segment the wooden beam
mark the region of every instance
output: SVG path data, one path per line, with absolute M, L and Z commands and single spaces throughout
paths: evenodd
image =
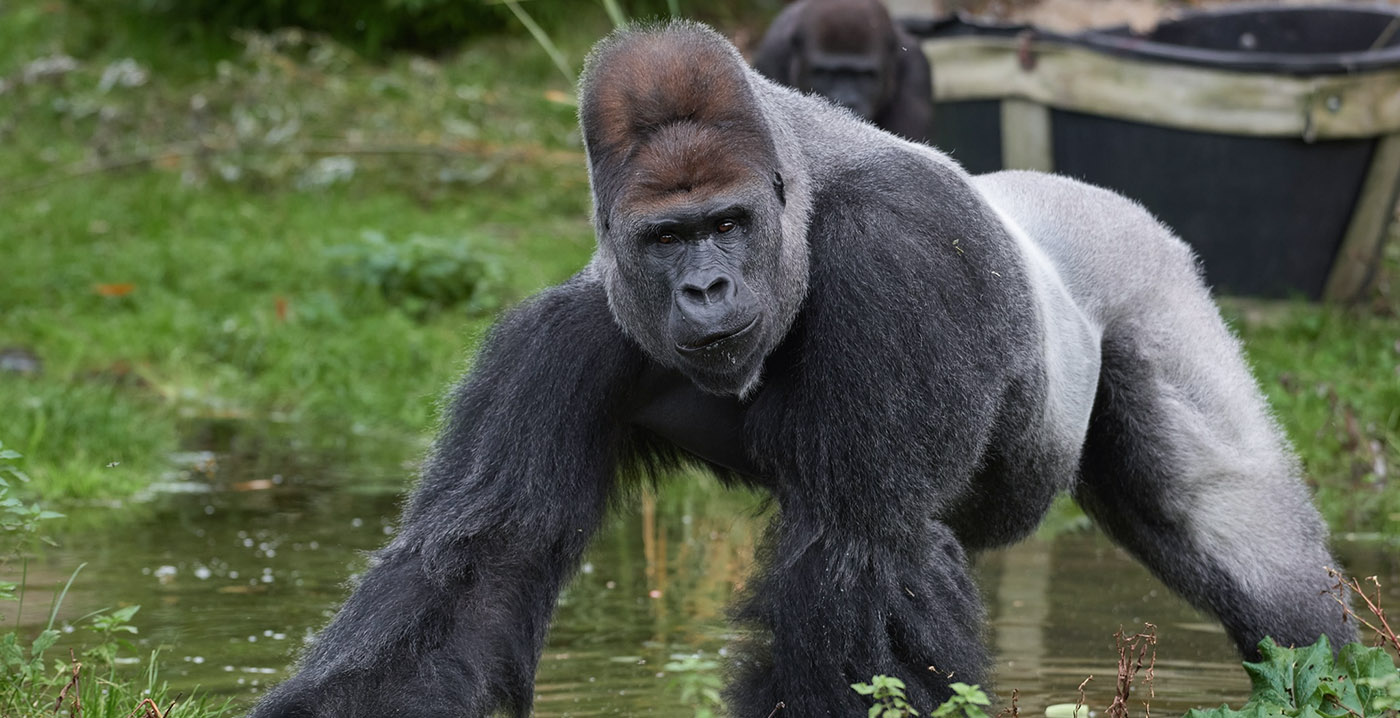
M 1054 168 L 1051 129 L 1051 118 L 1049 109 L 1044 105 L 1017 98 L 1009 98 L 1001 102 L 1001 131 L 1003 166 L 1008 169 L 1021 169 L 1053 172 Z
M 1360 300 L 1374 279 L 1390 224 L 1396 220 L 1395 212 L 1400 190 L 1400 131 L 1381 138 L 1378 142 L 1349 224 L 1330 271 L 1324 290 L 1324 298 L 1329 301 L 1348 302 Z
M 1017 98 L 1051 107 L 1167 127 L 1246 136 L 1276 136 L 1316 139 L 1372 137 L 1400 132 L 1400 69 L 1346 75 L 1295 76 L 1278 74 L 1233 72 L 1202 67 L 1136 60 L 1053 41 L 1031 41 L 1027 49 L 1032 62 L 1023 63 L 1017 51 L 1022 40 L 1004 37 L 951 37 L 923 41 L 923 49 L 937 71 L 936 100 L 945 101 Z

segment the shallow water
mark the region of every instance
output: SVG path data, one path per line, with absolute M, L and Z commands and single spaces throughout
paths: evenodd
M 60 618 L 71 622 L 95 609 L 137 603 L 143 607 L 135 619 L 142 656 L 160 646 L 163 675 L 181 690 L 196 684 L 246 703 L 283 675 L 300 642 L 343 600 L 346 578 L 364 566 L 364 552 L 382 544 L 391 533 L 399 499 L 383 490 L 284 487 L 260 480 L 234 490 L 176 493 L 122 507 L 73 509 L 57 533 L 61 546 L 30 562 L 23 624 L 34 627 L 46 620 L 50 597 L 80 562 L 87 562 L 61 608 Z M 757 499 L 680 485 L 657 499 L 644 498 L 608 523 L 587 558 L 583 571 L 563 596 L 539 672 L 535 710 L 539 716 L 637 715 L 688 716 L 694 712 L 679 702 L 677 685 L 662 667 L 675 654 L 721 655 L 733 631 L 723 622 L 726 603 L 751 566 L 753 545 L 762 526 Z M 1187 708 L 1239 701 L 1248 694 L 1248 681 L 1219 626 L 1167 592 L 1154 578 L 1098 534 L 1084 530 L 982 556 L 976 567 L 991 624 L 989 639 L 997 654 L 995 687 L 1004 705 L 1016 689 L 1021 710 L 1037 716 L 1047 703 L 1073 702 L 1084 678 L 1090 706 L 1102 710 L 1111 698 L 1117 655 L 1112 634 L 1121 625 L 1133 632 L 1145 622 L 1156 623 L 1159 639 L 1152 710 L 1176 716 Z M 1379 574 L 1391 597 L 1400 585 L 1400 561 L 1395 550 L 1375 544 L 1340 542 L 1338 548 L 1352 574 Z

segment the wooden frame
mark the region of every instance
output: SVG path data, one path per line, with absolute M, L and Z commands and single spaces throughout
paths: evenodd
M 1296 137 L 1308 142 L 1332 139 L 1379 138 L 1368 172 L 1325 285 L 1324 299 L 1347 302 L 1362 297 L 1372 279 L 1400 193 L 1400 70 L 1306 76 L 1218 70 L 1206 67 L 1142 61 L 1024 34 L 1018 37 L 959 36 L 923 41 L 923 49 L 936 71 L 936 101 L 1001 100 L 1003 164 L 1008 168 L 1054 171 L 1050 108 L 1068 110 L 1141 123 L 1200 132 L 1257 137 Z

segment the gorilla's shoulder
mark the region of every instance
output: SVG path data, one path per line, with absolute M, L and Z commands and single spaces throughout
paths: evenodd
M 962 168 L 936 150 L 906 143 L 892 141 L 851 154 L 846 160 L 831 164 L 817 185 L 813 204 L 821 210 L 814 214 L 811 236 L 815 250 L 832 231 L 840 235 L 877 233 L 896 243 L 902 238 L 925 241 L 936 238 L 962 238 L 963 244 L 974 238 L 985 244 L 1002 245 L 1009 240 L 1004 228 Z
M 977 191 L 971 186 L 970 177 L 956 162 L 935 149 L 895 139 L 881 133 L 882 142 L 874 142 L 856 152 L 846 152 L 830 161 L 819 184 L 819 196 L 827 199 L 873 201 L 879 206 L 903 205 L 906 201 L 922 199 L 937 196 L 940 202 L 976 203 Z
M 594 268 L 590 265 L 564 282 L 544 289 L 526 299 L 507 313 L 503 321 L 492 333 L 535 332 L 552 337 L 557 341 L 571 341 L 576 349 L 621 344 L 634 348 L 614 321 L 603 285 Z

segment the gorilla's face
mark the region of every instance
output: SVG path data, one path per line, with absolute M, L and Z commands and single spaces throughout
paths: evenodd
M 754 179 L 710 194 L 683 190 L 629 209 L 623 222 L 601 242 L 605 281 L 617 321 L 656 361 L 681 371 L 706 392 L 743 396 L 757 384 L 763 359 L 780 341 L 788 323 L 782 319 L 779 299 L 782 239 L 778 220 L 781 209 L 773 183 Z
M 881 57 L 874 52 L 860 54 L 828 53 L 812 49 L 802 61 L 797 83 L 800 90 L 821 95 L 849 109 L 855 114 L 867 120 L 872 120 L 885 102 L 888 88 L 887 72 Z
M 599 244 L 593 267 L 603 283 L 615 321 L 656 362 L 684 373 L 701 389 L 715 394 L 745 396 L 758 385 L 764 358 L 777 346 L 796 317 L 807 289 L 808 261 L 805 232 L 807 200 L 799 177 L 791 203 L 785 192 L 776 146 L 751 87 L 747 67 L 729 43 L 714 42 L 709 36 L 660 33 L 623 46 L 604 43 L 590 56 L 579 114 L 589 160 Z M 786 209 L 796 218 L 785 231 L 783 217 Z
M 886 11 L 877 1 L 860 2 L 813 2 L 802 16 L 800 32 L 795 36 L 789 77 L 798 89 L 823 96 L 867 120 L 874 120 L 887 103 L 893 91 L 896 50 L 895 29 Z

